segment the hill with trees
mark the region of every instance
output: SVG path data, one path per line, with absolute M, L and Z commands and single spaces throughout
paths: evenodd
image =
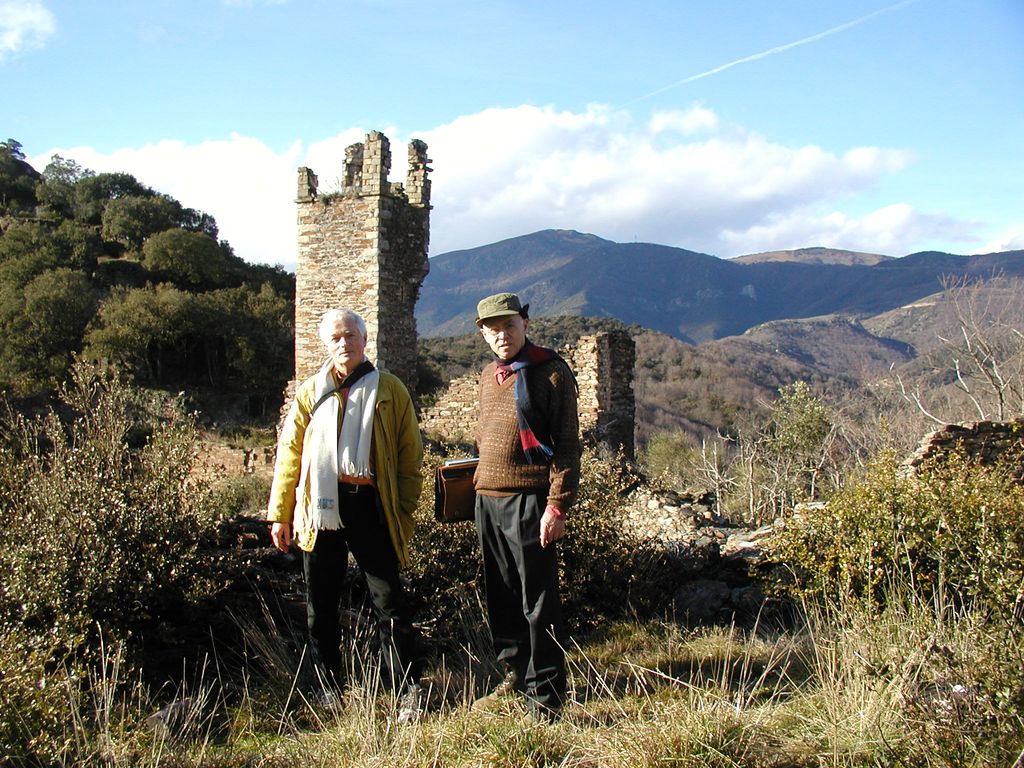
M 40 174 L 25 161 L 19 142 L 10 139 L 0 145 L 0 330 L 5 342 L 0 348 L 0 387 L 17 398 L 44 395 L 63 381 L 76 354 L 123 365 L 140 384 L 170 389 L 190 388 L 228 402 L 234 396 L 241 412 L 264 414 L 277 409 L 282 388 L 292 373 L 294 278 L 279 268 L 250 265 L 235 255 L 227 241 L 219 239 L 215 218 L 145 186 L 127 173 L 95 173 L 57 155 Z
M 579 232 L 550 230 L 433 258 L 418 308 L 421 336 L 420 397 L 428 403 L 452 377 L 477 370 L 487 355 L 471 324 L 477 298 L 497 290 L 518 290 L 531 304 L 531 333 L 538 342 L 557 347 L 604 328 L 627 328 L 637 341 L 637 435 L 641 445 L 657 433 L 681 431 L 694 439 L 720 433 L 732 436 L 763 413 L 782 387 L 802 379 L 823 395 L 844 396 L 860 390 L 914 398 L 917 391 L 945 391 L 953 400 L 973 396 L 948 368 L 949 359 L 974 360 L 973 372 L 985 378 L 981 347 L 964 342 L 965 327 L 990 328 L 997 308 L 1005 314 L 1022 303 L 1018 274 L 1024 267 L 1022 251 L 971 257 L 927 252 L 899 258 L 822 248 L 758 254 L 729 261 L 681 249 L 637 243 L 619 244 Z M 0 349 L 0 387 L 17 398 L 43 395 L 62 382 L 75 355 L 124 366 L 142 386 L 188 391 L 197 403 L 221 416 L 231 411 L 270 420 L 278 410 L 283 385 L 292 374 L 294 280 L 280 269 L 246 264 L 219 235 L 215 218 L 153 190 L 126 173 L 95 173 L 57 155 L 40 174 L 26 162 L 15 140 L 0 145 L 0 325 L 6 343 Z M 1014 328 L 1012 317 L 998 327 Z

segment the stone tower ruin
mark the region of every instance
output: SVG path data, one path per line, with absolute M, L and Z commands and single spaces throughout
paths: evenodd
M 369 337 L 367 355 L 376 365 L 397 375 L 415 396 L 417 385 L 417 340 L 415 307 L 423 281 L 429 270 L 428 258 L 430 199 L 429 161 L 426 143 L 414 139 L 408 146 L 408 167 L 405 184 L 388 182 L 391 159 L 389 140 L 377 130 L 347 148 L 338 191 L 320 195 L 317 176 L 311 168 L 299 167 L 297 190 L 298 250 L 295 309 L 295 376 L 285 393 L 284 416 L 298 383 L 316 372 L 326 359 L 318 333 L 319 319 L 331 307 L 351 307 L 365 319 Z M 628 333 L 614 332 L 584 338 L 562 352 L 577 374 L 582 438 L 633 455 L 634 403 L 632 387 L 635 346 Z M 433 407 L 420 415 L 423 430 L 458 442 L 471 434 L 476 415 L 477 379 L 475 375 L 456 380 Z
M 365 318 L 369 337 L 367 355 L 378 367 L 395 373 L 413 393 L 416 389 L 417 334 L 414 311 L 421 285 L 429 269 L 428 256 L 430 197 L 429 162 L 426 143 L 415 139 L 408 146 L 408 168 L 405 184 L 388 182 L 391 159 L 389 139 L 377 130 L 366 135 L 365 141 L 347 147 L 340 191 L 319 195 L 317 175 L 308 167 L 298 168 L 298 259 L 296 273 L 295 327 L 295 377 L 299 382 L 316 372 L 326 359 L 317 331 L 320 318 L 329 307 L 349 307 Z

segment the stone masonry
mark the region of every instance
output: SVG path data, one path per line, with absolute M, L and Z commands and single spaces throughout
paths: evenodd
M 605 446 L 614 451 L 622 450 L 627 457 L 634 458 L 635 399 L 632 385 L 636 353 L 634 340 L 627 332 L 616 331 L 581 337 L 575 346 L 567 348 L 563 353 L 576 375 L 579 387 L 578 405 L 581 430 L 584 440 Z
M 317 331 L 320 316 L 331 307 L 349 307 L 365 318 L 369 335 L 368 356 L 378 367 L 395 373 L 413 393 L 416 389 L 417 338 L 414 311 L 421 284 L 429 269 L 428 257 L 430 197 L 429 162 L 426 143 L 414 139 L 408 146 L 408 170 L 405 184 L 387 182 L 391 161 L 390 143 L 380 131 L 367 134 L 365 141 L 347 147 L 339 192 L 319 194 L 317 175 L 307 167 L 299 168 L 297 189 L 299 253 L 296 273 L 295 340 L 295 377 L 299 382 L 317 371 L 326 358 Z
M 984 465 L 991 465 L 1001 461 L 1010 461 L 1009 470 L 1018 481 L 1024 481 L 1024 418 L 1006 422 L 982 421 L 948 425 L 930 433 L 923 438 L 917 450 L 906 462 L 907 468 L 914 469 L 930 461 L 939 461 L 954 453 L 960 453 Z
M 579 414 L 582 437 L 585 442 L 604 446 L 613 451 L 621 450 L 632 459 L 634 451 L 635 404 L 632 386 L 635 357 L 635 344 L 627 332 L 605 332 L 580 338 L 576 345 L 559 350 L 575 373 L 579 386 Z M 425 432 L 447 440 L 471 442 L 477 413 L 478 378 L 475 374 L 454 380 L 432 408 L 427 409 L 421 416 L 421 427 Z

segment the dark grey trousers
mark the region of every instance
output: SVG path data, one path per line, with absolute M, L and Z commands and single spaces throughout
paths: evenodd
M 556 546 L 540 547 L 540 521 L 544 511 L 546 494 L 527 494 L 499 497 L 477 495 L 475 513 L 484 571 L 488 619 L 498 660 L 521 674 L 525 682 L 528 705 L 558 711 L 566 696 L 565 631 L 558 586 L 558 566 Z

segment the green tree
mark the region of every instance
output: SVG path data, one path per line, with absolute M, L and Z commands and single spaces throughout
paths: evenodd
M 26 221 L 15 221 L 0 236 L 0 266 L 9 263 L 40 264 L 39 270 L 61 264 L 62 256 L 59 244 L 52 238 L 50 229 L 39 224 Z M 26 279 L 30 276 L 22 274 L 22 280 Z
M 70 218 L 74 215 L 75 186 L 80 180 L 95 175 L 93 171 L 84 168 L 75 161 L 55 154 L 43 171 L 42 178 L 35 189 L 39 202 L 48 207 L 61 218 Z
M 32 207 L 37 203 L 35 189 L 40 176 L 25 160 L 21 144 L 12 138 L 0 144 L 0 210 L 15 211 Z
M 177 223 L 180 227 L 189 231 L 205 234 L 216 241 L 219 234 L 219 230 L 216 221 L 213 216 L 206 213 L 189 208 L 182 208 L 178 216 Z
M 249 411 L 263 415 L 279 401 L 283 387 L 294 370 L 294 306 L 289 297 L 280 296 L 268 282 L 256 290 L 249 286 L 224 289 L 197 297 L 197 305 L 206 305 L 206 311 L 198 313 L 216 322 L 216 327 L 205 329 L 206 339 L 220 339 L 217 351 L 222 351 L 224 371 L 232 379 L 236 389 L 249 390 Z
M 170 285 L 163 284 L 136 289 L 115 288 L 101 304 L 94 323 L 85 336 L 85 355 L 92 359 L 103 359 L 124 365 L 140 379 L 158 382 L 163 379 L 169 352 L 181 346 L 182 340 L 192 321 L 190 312 L 191 298 L 188 294 Z
M 95 227 L 68 219 L 61 222 L 53 232 L 51 237 L 60 255 L 60 263 L 74 269 L 79 269 L 91 274 L 96 268 L 100 257 L 104 251 L 103 242 Z
M 670 481 L 687 483 L 693 475 L 693 468 L 700 463 L 700 451 L 694 444 L 693 438 L 680 430 L 653 434 L 648 440 L 646 449 L 643 454 L 643 458 L 646 471 L 651 476 L 664 477 Z
M 181 205 L 164 195 L 132 196 L 114 198 L 106 203 L 101 218 L 101 232 L 104 240 L 117 242 L 130 250 L 139 250 L 148 238 L 160 232 L 176 227 L 181 214 Z
M 132 175 L 125 173 L 104 173 L 96 175 L 83 177 L 75 183 L 73 205 L 75 218 L 91 224 L 98 225 L 102 224 L 102 215 L 107 203 L 111 200 L 129 196 L 145 196 L 154 195 L 153 191 L 136 180 Z
M 59 248 L 44 228 L 37 224 L 26 222 L 15 222 L 0 237 L 0 327 L 12 333 L 17 319 L 24 311 L 24 287 L 37 276 L 60 265 L 61 259 Z M 6 357 L 9 353 L 0 350 Z
M 80 348 L 83 331 L 93 314 L 95 303 L 89 280 L 83 273 L 66 268 L 42 271 L 25 284 L 18 303 L 6 295 L 3 316 L 0 320 L 5 342 L 0 348 L 0 379 L 6 389 L 19 395 L 35 395 L 51 389 L 63 380 L 74 353 Z
M 836 434 L 831 414 L 823 400 L 813 394 L 806 382 L 798 381 L 779 390 L 779 396 L 772 405 L 769 420 L 749 436 L 739 435 L 733 469 L 748 520 L 756 522 L 775 519 L 790 512 L 795 504 L 819 498 L 827 485 L 839 483 L 833 452 Z
M 821 399 L 812 394 L 806 382 L 799 381 L 780 390 L 780 396 L 773 406 L 769 442 L 771 453 L 776 457 L 789 459 L 800 480 L 800 484 L 809 495 L 814 495 L 824 461 L 823 450 L 832 431 L 832 422 L 828 408 Z
M 178 229 L 168 229 L 149 238 L 143 247 L 143 264 L 148 270 L 165 275 L 178 285 L 186 287 L 211 287 L 223 285 L 231 274 L 234 266 L 218 243 L 205 234 Z

